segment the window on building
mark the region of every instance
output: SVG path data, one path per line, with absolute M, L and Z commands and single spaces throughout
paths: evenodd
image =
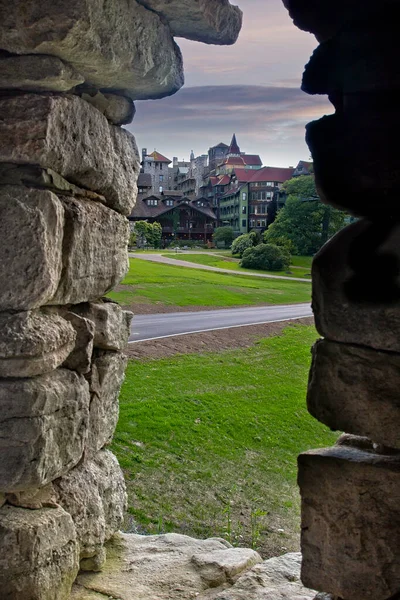
M 158 204 L 158 200 L 153 198 L 151 198 L 147 200 L 147 205 L 150 206 L 157 206 Z
M 246 214 L 247 210 L 247 207 L 246 206 L 242 206 L 242 214 Z
M 266 212 L 266 207 L 265 205 L 261 205 L 261 212 L 260 210 L 261 214 L 265 214 Z
M 242 195 L 242 200 L 245 201 L 246 199 L 246 192 L 243 192 Z
M 266 182 L 266 186 L 271 187 L 273 187 L 274 183 L 273 185 L 273 182 Z
M 273 192 L 267 192 L 266 194 L 266 198 L 269 199 L 271 199 L 273 194 L 271 193 Z
M 257 199 L 260 200 L 262 199 L 262 192 L 257 192 Z
M 163 168 L 163 163 L 159 163 L 159 167 L 161 171 Z
M 261 227 L 265 227 L 266 225 L 266 221 L 267 220 L 263 219 L 261 221 Z
M 264 199 L 262 200 L 266 199 L 266 193 L 264 190 L 261 194 L 261 199 Z
M 173 200 L 169 199 L 168 200 L 167 199 L 165 203 L 166 205 L 167 206 L 173 206 L 174 202 Z
M 242 221 L 242 228 L 245 228 L 246 226 L 246 221 L 244 218 Z
M 163 182 L 163 175 L 159 175 L 159 181 L 162 182 Z
M 257 220 L 256 222 L 256 226 L 259 227 L 261 227 L 261 220 Z
M 250 219 L 250 227 L 255 227 L 255 221 L 254 219 Z

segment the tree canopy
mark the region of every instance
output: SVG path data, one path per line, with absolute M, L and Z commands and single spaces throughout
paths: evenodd
M 216 243 L 224 242 L 226 246 L 230 246 L 233 240 L 234 235 L 233 230 L 233 228 L 229 226 L 222 226 L 224 227 L 219 227 L 215 229 L 213 236 L 213 241 Z
M 313 176 L 301 176 L 287 181 L 283 186 L 288 195 L 285 206 L 279 211 L 275 220 L 264 234 L 264 242 L 269 243 L 277 243 L 284 246 L 284 240 L 289 240 L 291 244 L 291 253 L 301 255 L 314 255 L 327 240 L 344 226 L 345 214 L 332 207 L 323 204 L 318 197 Z

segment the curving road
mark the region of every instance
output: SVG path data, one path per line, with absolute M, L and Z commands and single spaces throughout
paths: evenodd
M 129 343 L 136 343 L 142 341 L 214 330 L 288 320 L 312 316 L 312 311 L 309 303 L 297 304 L 279 305 L 244 308 L 223 309 L 206 311 L 170 313 L 146 315 L 138 315 L 133 318 Z

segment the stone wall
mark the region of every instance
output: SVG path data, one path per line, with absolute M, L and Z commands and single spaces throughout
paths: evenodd
M 139 157 L 133 136 L 120 127 L 133 119 L 135 98 L 158 98 L 175 92 L 183 83 L 182 59 L 173 35 L 219 44 L 234 42 L 240 29 L 241 12 L 224 0 L 135 0 L 100 2 L 96 0 L 71 0 L 65 3 L 34 0 L 0 0 L 0 447 L 0 597 L 9 600 L 66 600 L 78 570 L 100 570 L 106 558 L 104 544 L 120 527 L 127 499 L 119 463 L 106 447 L 112 438 L 118 416 L 118 394 L 124 374 L 125 360 L 122 351 L 127 340 L 131 316 L 103 296 L 119 282 L 127 270 L 128 220 L 136 198 Z
M 334 448 L 307 452 L 299 457 L 299 481 L 302 498 L 302 580 L 305 585 L 344 600 L 390 600 L 400 597 L 400 371 L 400 268 L 399 191 L 398 32 L 399 9 L 397 1 L 383 0 L 378 3 L 372 0 L 283 0 L 297 26 L 315 34 L 320 43 L 305 70 L 302 87 L 308 94 L 328 94 L 336 113 L 307 125 L 307 140 L 313 156 L 317 188 L 323 201 L 361 218 L 340 232 L 323 247 L 313 261 L 313 307 L 318 331 L 323 338 L 314 345 L 308 392 L 308 407 L 311 414 L 332 429 L 346 432 Z

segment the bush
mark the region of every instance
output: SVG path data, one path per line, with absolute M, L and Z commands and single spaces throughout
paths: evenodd
M 219 227 L 214 230 L 213 236 L 213 240 L 215 244 L 222 244 L 226 247 L 230 247 L 234 236 L 233 232 L 233 228 L 229 226 L 222 226 L 224 227 Z
M 248 268 L 264 270 L 275 271 L 288 270 L 290 263 L 290 255 L 288 251 L 273 244 L 260 244 L 256 246 L 245 250 L 240 265 L 245 268 Z
M 233 241 L 231 250 L 233 255 L 239 255 L 241 259 L 242 255 L 246 249 L 254 246 L 252 234 L 242 234 Z

